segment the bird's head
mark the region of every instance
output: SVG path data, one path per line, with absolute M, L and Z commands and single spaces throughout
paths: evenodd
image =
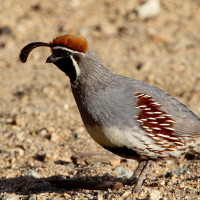
M 46 63 L 53 63 L 69 77 L 72 84 L 74 83 L 80 74 L 79 62 L 81 61 L 81 60 L 85 55 L 88 50 L 88 46 L 87 42 L 85 38 L 71 35 L 66 34 L 68 35 L 63 35 L 56 38 L 51 42 L 50 43 L 38 42 L 31 43 L 25 46 L 21 51 L 20 56 L 20 60 L 24 63 L 26 62 L 29 54 L 35 48 L 43 46 L 48 47 L 51 49 L 52 54 L 47 58 Z

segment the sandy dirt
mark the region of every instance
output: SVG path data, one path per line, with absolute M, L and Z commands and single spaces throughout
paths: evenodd
M 49 48 L 39 48 L 33 51 L 26 64 L 21 64 L 18 58 L 21 48 L 28 43 L 38 41 L 49 42 L 56 36 L 67 33 L 86 37 L 90 48 L 99 54 L 105 66 L 115 73 L 141 80 L 157 86 L 178 99 L 190 108 L 198 115 L 200 115 L 200 63 L 199 55 L 200 37 L 200 0 L 171 0 L 161 1 L 161 11 L 157 16 L 143 20 L 136 15 L 135 11 L 142 1 L 91 0 L 87 1 L 75 0 L 71 1 L 35 0 L 30 1 L 2 0 L 0 10 L 0 164 L 0 200 L 38 200 L 85 199 L 136 199 L 140 200 L 149 199 L 153 200 L 200 199 L 200 184 L 199 180 L 200 168 L 200 160 L 192 160 L 160 161 L 152 165 L 140 193 L 133 194 L 131 185 L 123 184 L 130 177 L 137 165 L 136 161 L 122 159 L 106 151 L 91 139 L 84 127 L 72 95 L 68 78 L 52 64 L 45 64 L 46 59 L 50 54 Z M 93 187 L 86 189 L 80 184 L 88 182 L 106 182 L 115 182 L 114 187 L 110 189 L 97 190 Z

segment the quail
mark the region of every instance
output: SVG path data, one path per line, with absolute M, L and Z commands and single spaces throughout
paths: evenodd
M 135 171 L 133 176 L 138 176 L 137 182 L 133 189 L 134 193 L 140 191 L 145 176 L 152 161 L 163 159 L 173 159 L 178 158 L 187 153 L 194 154 L 200 153 L 200 119 L 190 110 L 184 105 L 167 93 L 156 87 L 140 81 L 115 74 L 105 68 L 99 56 L 93 51 L 88 49 L 88 44 L 85 38 L 66 34 L 53 39 L 51 43 L 36 42 L 26 45 L 21 51 L 20 56 L 20 60 L 25 63 L 30 52 L 37 47 L 43 46 L 51 48 L 51 55 L 47 58 L 46 63 L 53 63 L 69 77 L 71 84 L 71 88 L 82 119 L 86 129 L 94 141 L 95 141 L 104 148 L 122 157 L 137 160 L 139 164 Z

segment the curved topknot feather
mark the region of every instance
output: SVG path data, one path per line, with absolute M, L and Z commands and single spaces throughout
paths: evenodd
M 54 41 L 50 42 L 50 46 L 52 46 L 61 45 L 66 47 L 72 50 L 85 53 L 88 49 L 88 44 L 85 38 L 72 35 L 67 34 L 65 35 L 59 36 L 52 40 Z

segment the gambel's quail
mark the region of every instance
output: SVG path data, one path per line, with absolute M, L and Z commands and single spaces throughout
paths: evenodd
M 72 91 L 85 127 L 92 138 L 99 144 L 106 149 L 122 157 L 136 160 L 140 163 L 135 171 L 134 176 L 138 175 L 138 180 L 134 187 L 134 191 L 138 192 L 140 189 L 151 161 L 162 159 L 176 158 L 187 153 L 194 154 L 200 153 L 200 120 L 194 113 L 181 103 L 160 89 L 140 81 L 114 74 L 104 67 L 101 60 L 98 55 L 88 48 L 87 42 L 84 38 L 71 35 L 65 35 L 55 38 L 51 43 L 36 42 L 28 44 L 20 52 L 20 60 L 25 63 L 29 54 L 34 48 L 41 46 L 50 47 L 52 54 L 47 58 L 46 63 L 53 63 L 69 77 Z

